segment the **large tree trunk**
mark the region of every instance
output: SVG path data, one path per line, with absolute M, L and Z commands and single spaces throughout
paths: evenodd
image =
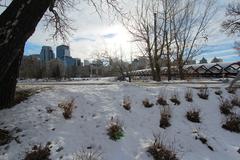
M 149 58 L 150 68 L 151 68 L 152 76 L 153 80 L 156 80 L 156 74 L 154 66 L 154 64 L 153 60 L 152 55 L 149 55 L 148 58 Z
M 52 0 L 13 0 L 11 4 L 7 8 L 0 16 L 0 97 L 0 108 L 5 108 L 9 106 L 14 103 L 14 99 L 16 84 L 16 80 L 18 73 L 20 63 L 23 52 L 23 48 L 25 44 L 28 39 L 34 32 L 37 25 L 44 14 L 48 8 Z
M 17 78 L 19 70 L 19 66 L 21 58 L 21 56 L 18 56 L 13 63 L 6 74 L 6 75 L 0 82 L 0 109 L 1 109 L 14 105 L 15 92 L 17 80 Z

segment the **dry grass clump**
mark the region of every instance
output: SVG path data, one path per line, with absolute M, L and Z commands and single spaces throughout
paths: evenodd
M 0 129 L 0 146 L 10 143 L 13 138 L 10 134 L 10 132 L 6 130 Z
M 236 95 L 236 96 L 233 97 L 231 101 L 231 102 L 233 106 L 237 106 L 240 107 L 240 97 Z
M 152 155 L 154 160 L 178 160 L 177 155 L 172 145 L 168 145 L 164 144 L 163 139 L 165 138 L 162 138 L 159 134 L 158 136 L 154 135 L 154 143 L 151 144 L 148 148 L 147 152 L 148 152 Z
M 122 107 L 123 105 L 123 108 L 129 111 L 131 110 L 131 102 L 130 97 L 124 97 Z
M 191 110 L 187 111 L 186 116 L 189 121 L 196 123 L 200 123 L 200 110 L 196 109 L 189 109 Z
M 49 158 L 51 153 L 50 153 L 51 151 L 48 145 L 44 146 L 44 147 L 40 145 L 38 146 L 34 146 L 32 149 L 32 151 L 26 153 L 26 155 L 24 159 L 25 160 L 52 160 Z
M 171 116 L 171 112 L 170 107 L 163 107 L 161 110 L 160 116 L 161 114 L 160 123 L 160 127 L 165 129 L 166 128 L 170 126 L 171 126 L 170 121 Z
M 180 105 L 181 102 L 180 102 L 178 94 L 174 94 L 171 98 L 170 101 L 174 103 L 174 105 Z
M 223 128 L 232 132 L 240 133 L 240 116 L 239 116 L 235 114 L 233 115 L 231 115 L 227 117 L 226 122 L 222 125 L 222 129 Z
M 124 136 L 123 125 L 117 118 L 115 119 L 112 117 L 109 124 L 107 128 L 107 133 L 112 140 L 116 141 L 120 139 Z
M 153 107 L 155 105 L 152 103 L 150 103 L 148 98 L 145 98 L 142 103 L 143 103 L 144 107 L 149 108 Z
M 215 94 L 221 96 L 223 92 L 221 91 L 223 90 L 218 89 L 220 90 L 215 91 Z
M 164 106 L 168 105 L 167 101 L 165 100 L 164 96 L 158 96 L 157 103 L 160 105 Z
M 73 160 L 102 160 L 102 153 L 96 150 L 91 150 L 93 149 L 87 150 L 83 149 L 74 156 Z
M 193 101 L 193 96 L 192 89 L 188 88 L 185 94 L 185 97 L 186 101 L 191 102 Z
M 231 109 L 232 111 L 233 106 L 231 102 L 227 99 L 220 99 L 220 110 L 222 114 L 227 115 L 232 114 Z
M 208 100 L 209 95 L 209 91 L 207 86 L 203 87 L 201 87 L 199 91 L 198 95 L 201 99 Z
M 72 116 L 73 109 L 75 108 L 74 101 L 74 99 L 72 99 L 72 100 L 60 103 L 59 105 L 58 103 L 58 107 L 62 108 L 63 110 L 63 115 L 65 119 L 70 119 Z

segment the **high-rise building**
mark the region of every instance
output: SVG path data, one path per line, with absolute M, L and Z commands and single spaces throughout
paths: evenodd
M 89 66 L 90 64 L 90 62 L 88 60 L 84 60 L 84 66 Z
M 42 63 L 45 63 L 53 59 L 54 59 L 55 56 L 54 55 L 52 48 L 49 46 L 43 46 L 40 53 L 40 58 Z
M 79 58 L 74 58 L 76 61 L 76 66 L 78 66 L 82 67 L 81 59 Z
M 64 61 L 64 57 L 71 57 L 70 54 L 70 50 L 69 46 L 63 45 L 59 45 L 61 46 L 58 46 L 56 50 L 57 54 L 57 58 L 63 61 Z

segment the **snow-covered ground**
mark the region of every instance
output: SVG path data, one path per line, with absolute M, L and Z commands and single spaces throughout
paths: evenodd
M 23 131 L 14 134 L 15 137 L 19 137 L 21 144 L 19 144 L 14 141 L 7 145 L 0 147 L 0 160 L 15 160 L 22 159 L 27 151 L 31 150 L 32 146 L 39 144 L 45 145 L 49 140 L 52 144 L 51 155 L 52 160 L 62 159 L 67 160 L 72 160 L 75 153 L 79 151 L 90 147 L 94 150 L 101 152 L 104 160 L 152 160 L 152 157 L 146 152 L 147 148 L 153 140 L 153 134 L 159 134 L 164 135 L 166 144 L 173 144 L 179 158 L 183 160 L 240 160 L 240 155 L 237 151 L 240 147 L 240 134 L 228 131 L 221 128 L 222 123 L 225 117 L 220 113 L 219 106 L 219 96 L 215 95 L 216 87 L 222 88 L 224 99 L 233 96 L 225 90 L 226 84 L 210 84 L 210 93 L 209 100 L 205 100 L 201 99 L 197 96 L 198 90 L 193 88 L 193 102 L 186 102 L 184 95 L 188 85 L 182 84 L 148 85 L 122 83 L 113 83 L 115 84 L 103 85 L 55 85 L 52 89 L 44 91 L 35 95 L 23 102 L 10 109 L 0 110 L 0 128 L 12 130 L 17 127 Z M 161 106 L 155 104 L 156 100 L 160 92 L 165 94 L 172 111 L 171 126 L 165 129 L 159 127 L 160 113 Z M 124 132 L 124 137 L 117 141 L 110 140 L 107 134 L 106 128 L 111 117 L 116 117 L 123 122 Z M 73 112 L 73 117 L 69 120 L 65 120 L 62 114 L 62 110 L 57 105 L 62 102 L 71 99 L 74 98 L 76 107 Z M 198 124 L 188 121 L 185 116 L 186 112 L 192 107 L 200 109 L 201 123 Z M 201 134 L 205 135 L 208 140 L 209 145 L 213 147 L 214 151 L 209 150 L 206 145 L 202 144 L 199 140 L 195 140 L 195 129 Z M 125 110 L 122 106 L 123 98 L 128 96 L 131 98 L 131 104 L 132 108 L 130 112 Z M 173 105 L 169 100 L 172 94 L 177 92 L 180 98 L 181 104 L 178 106 Z M 146 98 L 156 105 L 151 108 L 145 108 L 141 102 Z M 46 113 L 46 107 L 50 107 L 55 110 L 51 113 Z M 235 107 L 235 111 L 240 115 L 239 108 Z M 62 147 L 64 147 L 60 152 L 55 151 Z M 195 84 L 191 87 L 197 87 L 201 84 Z M 237 94 L 240 95 L 239 89 Z

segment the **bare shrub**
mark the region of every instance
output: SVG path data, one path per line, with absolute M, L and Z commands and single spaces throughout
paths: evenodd
M 193 101 L 193 96 L 192 89 L 188 88 L 185 94 L 185 97 L 186 101 L 191 102 Z
M 112 140 L 116 141 L 120 139 L 124 136 L 123 125 L 119 120 L 118 118 L 114 119 L 112 116 L 109 124 L 107 128 L 107 133 Z
M 26 153 L 26 155 L 24 159 L 25 160 L 50 160 L 49 156 L 50 156 L 51 153 L 49 152 L 51 152 L 48 145 L 47 145 L 44 147 L 43 148 L 40 144 L 39 146 L 34 146 L 32 149 L 32 151 Z
M 65 119 L 70 119 L 72 117 L 72 113 L 75 106 L 74 103 L 74 99 L 72 99 L 72 100 L 60 103 L 59 105 L 58 103 L 58 107 L 62 108 L 63 110 L 63 115 Z
M 240 97 L 238 96 L 234 96 L 231 101 L 232 105 L 235 106 L 236 106 L 240 107 Z
M 149 99 L 145 98 L 147 99 L 144 99 L 142 103 L 143 103 L 144 107 L 149 108 L 153 107 L 154 105 L 154 104 L 149 102 Z
M 151 144 L 148 148 L 147 152 L 148 152 L 153 156 L 154 160 L 178 160 L 177 155 L 173 147 L 174 146 L 164 144 L 164 141 L 162 140 L 166 139 L 160 135 L 156 136 L 155 134 L 154 137 L 154 143 Z
M 240 133 L 240 116 L 239 116 L 235 114 L 234 115 L 228 116 L 225 123 L 222 125 L 222 129 L 223 128 L 232 132 Z
M 196 109 L 189 109 L 191 110 L 187 111 L 186 116 L 189 121 L 196 123 L 200 123 L 200 110 Z
M 131 110 L 131 102 L 130 97 L 124 97 L 122 107 L 123 105 L 123 108 L 129 111 Z
M 84 149 L 82 150 L 76 154 L 74 158 L 72 159 L 75 160 L 102 160 L 102 153 L 98 151 L 92 150 L 93 149 L 89 150 L 86 150 Z
M 215 91 L 215 94 L 221 96 L 222 94 L 222 90 L 218 89 L 220 90 Z
M 173 94 L 170 100 L 170 101 L 174 103 L 174 105 L 180 105 L 181 102 L 180 102 L 178 93 L 174 93 L 176 94 Z
M 232 114 L 231 109 L 232 111 L 233 106 L 231 102 L 227 99 L 220 99 L 220 110 L 222 114 L 227 115 Z
M 171 126 L 170 121 L 171 116 L 171 112 L 170 107 L 166 107 L 166 106 L 162 108 L 161 111 L 160 116 L 161 114 L 160 123 L 160 127 L 165 129 L 166 128 L 170 126 Z
M 205 87 L 201 87 L 199 91 L 198 96 L 203 99 L 207 100 L 209 96 L 209 91 L 207 86 L 203 86 Z

